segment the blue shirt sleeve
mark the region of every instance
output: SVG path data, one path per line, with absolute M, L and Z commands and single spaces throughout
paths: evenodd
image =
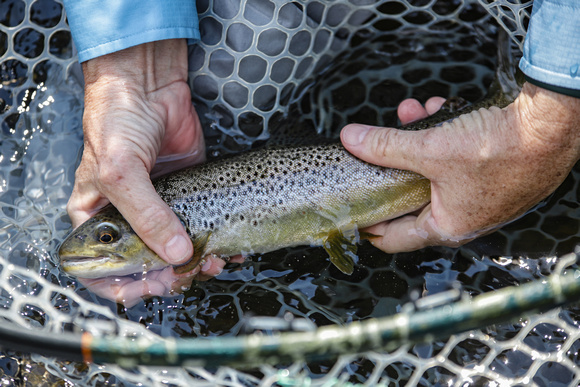
M 539 81 L 539 85 L 543 84 L 576 91 L 580 89 L 580 0 L 534 0 L 533 9 L 527 34 L 525 39 L 523 56 L 520 62 L 520 68 L 532 83 Z
M 195 0 L 64 0 L 68 20 L 74 42 L 77 49 L 80 62 L 140 44 L 153 41 L 178 38 L 188 38 L 190 42 L 199 40 L 200 35 Z

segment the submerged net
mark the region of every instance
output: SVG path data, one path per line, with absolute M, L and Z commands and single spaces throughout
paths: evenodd
M 556 258 L 574 250 L 580 225 L 577 167 L 545 205 L 497 232 L 457 249 L 431 248 L 411 253 L 389 255 L 363 245 L 353 276 L 345 276 L 329 265 L 323 250 L 311 248 L 289 249 L 251 258 L 244 265 L 231 265 L 217 278 L 197 284 L 183 295 L 147 300 L 129 310 L 97 297 L 59 270 L 55 248 L 71 227 L 65 211 L 81 146 L 82 83 L 61 2 L 49 0 L 26 1 L 0 1 L 0 117 L 2 128 L 0 147 L 0 316 L 3 324 L 20 327 L 23 337 L 29 332 L 71 335 L 84 331 L 103 337 L 155 340 L 162 336 L 176 339 L 242 337 L 256 331 L 265 336 L 276 336 L 279 330 L 334 326 L 397 315 L 433 295 L 452 295 L 457 288 L 472 296 L 560 275 Z M 241 150 L 279 130 L 290 132 L 294 127 L 331 136 L 347 122 L 395 125 L 395 108 L 402 99 L 412 96 L 424 102 L 431 95 L 460 95 L 472 102 L 482 96 L 494 73 L 497 25 L 507 29 L 515 44 L 521 46 L 531 9 L 531 1 L 405 0 L 376 1 L 372 0 L 291 2 L 262 0 L 232 1 L 198 1 L 203 38 L 201 44 L 191 47 L 190 76 L 196 107 L 204 121 L 208 146 L 214 156 Z M 285 362 L 249 367 L 188 364 L 182 367 L 144 367 L 125 363 L 88 365 L 20 353 L 6 346 L 0 360 L 0 381 L 7 385 L 89 385 L 206 386 L 379 384 L 390 385 L 578 385 L 578 363 L 580 310 L 574 305 L 510 321 L 421 343 L 403 342 L 392 348 L 356 354 L 349 348 L 337 359 Z M 438 303 L 450 304 L 461 300 L 445 296 Z

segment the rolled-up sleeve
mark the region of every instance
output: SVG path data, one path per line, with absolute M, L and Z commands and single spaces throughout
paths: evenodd
M 194 0 L 64 0 L 65 8 L 73 39 L 78 52 L 80 62 L 140 44 L 153 41 L 180 38 L 187 38 L 190 42 L 199 40 L 198 16 Z
M 525 40 L 523 56 L 520 62 L 520 68 L 532 83 L 549 85 L 565 89 L 576 91 L 580 90 L 580 0 L 535 0 L 528 30 Z

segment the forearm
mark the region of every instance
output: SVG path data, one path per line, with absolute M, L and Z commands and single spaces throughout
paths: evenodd
M 82 65 L 87 93 L 96 84 L 116 83 L 121 82 L 127 87 L 139 88 L 144 93 L 149 93 L 174 82 L 187 80 L 187 47 L 184 39 L 173 39 L 171 40 L 163 40 L 142 44 L 86 61 Z

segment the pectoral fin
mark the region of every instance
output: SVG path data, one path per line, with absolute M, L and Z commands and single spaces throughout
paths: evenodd
M 374 234 L 364 231 L 359 231 L 359 235 L 360 239 L 365 239 L 370 240 L 374 239 L 379 238 L 382 236 Z
M 194 251 L 192 258 L 187 262 L 183 264 L 179 265 L 174 265 L 173 267 L 175 274 L 183 274 L 188 272 L 194 269 L 199 263 L 205 252 L 206 246 L 211 235 L 211 231 L 208 231 L 207 233 L 200 235 L 192 239 Z
M 346 274 L 352 274 L 354 270 L 354 261 L 357 257 L 356 253 L 357 247 L 353 238 L 348 238 L 344 233 L 339 230 L 332 230 L 325 239 L 323 245 L 324 248 L 329 255 L 332 263 L 341 271 Z

